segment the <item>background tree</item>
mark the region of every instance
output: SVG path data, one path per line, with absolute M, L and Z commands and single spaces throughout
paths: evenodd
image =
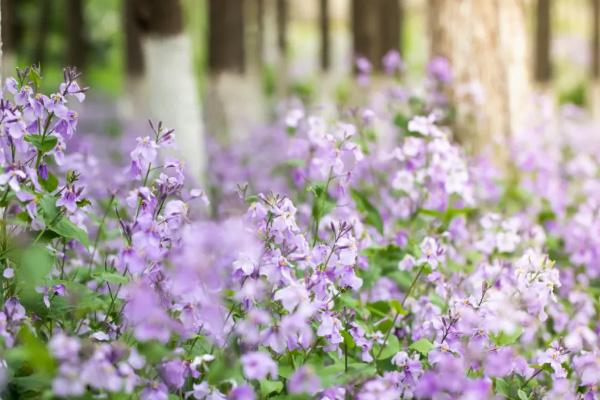
M 319 18 L 320 40 L 321 45 L 320 48 L 320 65 L 322 70 L 325 71 L 329 70 L 331 53 L 330 49 L 331 45 L 330 32 L 330 21 L 329 4 L 329 0 L 319 0 Z
M 192 44 L 184 29 L 182 5 L 179 0 L 137 0 L 136 4 L 138 25 L 142 36 L 142 45 L 146 75 L 150 114 L 153 119 L 162 120 L 167 127 L 176 129 L 176 135 L 181 153 L 186 161 L 190 171 L 196 179 L 202 179 L 205 170 L 206 158 L 204 139 L 204 131 L 201 116 L 201 105 L 197 89 L 196 76 L 193 69 Z
M 545 84 L 551 80 L 552 76 L 551 49 L 551 0 L 537 0 L 536 11 L 535 51 L 535 59 L 534 76 L 537 82 Z
M 590 51 L 591 57 L 591 66 L 590 73 L 592 82 L 591 89 L 591 106 L 593 113 L 596 118 L 600 118 L 600 0 L 590 0 L 591 16 L 591 41 L 590 39 L 591 47 Z
M 353 39 L 353 50 L 355 56 L 362 56 L 369 60 L 376 70 L 382 70 L 381 60 L 386 53 L 391 50 L 395 50 L 400 51 L 400 44 L 401 10 L 399 0 L 373 0 L 368 2 L 360 0 L 352 0 L 351 9 L 351 16 Z
M 33 63 L 38 64 L 45 64 L 46 58 L 47 40 L 49 33 L 52 9 L 50 0 L 40 0 L 38 7 L 38 19 L 37 34 L 33 56 Z
M 498 161 L 502 162 L 508 134 L 517 130 L 522 125 L 530 98 L 530 81 L 526 25 L 525 20 L 526 9 L 524 0 L 429 0 L 431 38 L 431 55 L 447 57 L 453 69 L 454 81 L 449 95 L 457 110 L 455 125 L 455 136 L 470 150 L 480 150 L 491 143 L 495 144 L 494 153 Z
M 84 27 L 85 27 L 83 0 L 68 0 L 67 5 L 68 14 L 67 21 L 67 37 L 68 41 L 67 56 L 67 65 L 76 67 L 80 70 L 85 69 L 87 50 Z

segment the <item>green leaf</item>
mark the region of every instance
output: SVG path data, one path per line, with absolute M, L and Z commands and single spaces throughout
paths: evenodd
M 54 262 L 53 256 L 49 253 L 48 249 L 42 246 L 31 246 L 22 252 L 18 269 L 16 269 L 16 282 L 17 286 L 21 292 L 22 300 L 29 305 L 33 304 L 40 301 L 41 295 L 36 292 L 36 287 L 44 284 L 47 276 L 51 270 Z
M 260 380 L 260 389 L 261 395 L 264 397 L 262 398 L 267 397 L 273 393 L 279 393 L 283 388 L 283 383 L 279 381 L 264 380 Z
M 57 220 L 59 215 L 60 211 L 56 205 L 56 199 L 53 195 L 47 194 L 41 198 L 38 204 L 39 208 L 41 211 L 44 222 L 48 225 Z
M 423 338 L 413 343 L 409 346 L 409 349 L 414 350 L 418 352 L 424 356 L 427 356 L 429 353 L 433 348 L 433 344 L 428 340 L 424 338 Z
M 85 246 L 89 246 L 89 239 L 87 233 L 82 229 L 78 226 L 73 223 L 65 217 L 60 217 L 58 221 L 52 225 L 47 228 L 52 231 L 65 238 L 77 240 Z
M 492 337 L 493 342 L 498 346 L 506 346 L 514 344 L 518 340 L 522 334 L 522 328 L 516 327 L 515 331 L 511 333 L 507 333 L 503 331 L 495 337 Z
M 27 325 L 23 325 L 18 334 L 18 338 L 19 340 L 22 360 L 32 366 L 36 372 L 51 374 L 55 368 L 55 363 L 43 341 L 34 335 Z
M 510 384 L 505 380 L 501 378 L 497 378 L 495 381 L 495 387 L 496 393 L 504 396 L 508 398 L 510 398 L 511 397 L 512 389 Z
M 517 392 L 517 394 L 520 400 L 529 400 L 529 396 L 522 390 L 520 388 Z
M 47 178 L 46 180 L 42 179 L 38 179 L 42 187 L 48 192 L 53 192 L 58 186 L 59 182 L 57 178 L 53 174 L 49 173 Z
M 390 304 L 395 311 L 399 314 L 402 315 L 406 315 L 408 312 L 404 309 L 402 305 L 398 300 L 394 299 L 392 299 L 391 301 L 390 299 Z
M 107 282 L 111 284 L 126 284 L 129 280 L 124 276 L 120 274 L 116 273 L 107 272 L 103 272 L 97 275 L 93 278 L 97 281 L 102 282 Z
M 42 153 L 46 153 L 52 150 L 57 145 L 58 139 L 56 136 L 49 135 L 44 137 L 41 135 L 25 135 L 24 140 L 30 143 L 35 147 Z
M 390 335 L 381 354 L 377 357 L 379 360 L 383 360 L 391 357 L 398 353 L 400 350 L 400 343 L 396 335 Z
M 341 330 L 341 336 L 342 336 L 344 340 L 344 344 L 346 345 L 348 349 L 352 349 L 356 347 L 356 344 L 352 336 L 347 330 L 343 330 L 342 332 Z
M 327 192 L 324 184 L 319 184 L 312 188 L 315 197 L 313 203 L 312 212 L 312 216 L 314 220 L 319 220 L 333 210 L 336 204 L 331 198 Z
M 358 210 L 366 215 L 365 218 L 365 222 L 377 229 L 379 233 L 383 233 L 384 226 L 382 218 L 378 211 L 369 200 L 367 196 L 363 193 L 355 189 L 351 189 L 351 195 L 355 203 Z

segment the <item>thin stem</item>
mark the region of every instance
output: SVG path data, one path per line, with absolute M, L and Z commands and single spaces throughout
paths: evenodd
M 108 214 L 111 209 L 112 204 L 115 198 L 115 197 L 114 193 L 110 198 L 109 202 L 103 215 L 99 226 L 96 235 L 90 261 L 90 271 L 91 271 L 94 260 L 97 250 L 101 233 L 105 223 Z
M 398 319 L 400 315 L 400 311 L 396 311 L 391 325 L 388 329 L 386 333 L 382 344 L 375 358 L 377 360 L 383 351 L 391 333 L 395 326 Z M 404 307 L 406 301 L 410 295 L 413 290 L 425 267 L 426 263 L 423 263 L 419 269 L 416 275 L 404 296 L 401 302 L 402 307 Z

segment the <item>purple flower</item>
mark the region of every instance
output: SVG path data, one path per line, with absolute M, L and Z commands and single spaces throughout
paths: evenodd
M 240 360 L 242 364 L 244 375 L 249 379 L 264 379 L 268 376 L 274 379 L 278 376 L 278 368 L 276 364 L 267 353 L 261 352 L 251 352 L 243 355 Z
M 228 400 L 255 400 L 256 396 L 252 387 L 248 385 L 244 384 L 235 387 L 232 389 L 227 397 Z
M 168 390 L 166 385 L 162 383 L 154 382 L 143 390 L 140 394 L 140 400 L 168 400 Z
M 433 58 L 429 63 L 427 67 L 427 71 L 429 76 L 434 79 L 442 83 L 449 83 L 453 80 L 453 75 L 451 67 L 447 59 L 443 57 L 438 57 Z
M 176 390 L 177 390 L 184 386 L 185 380 L 189 373 L 189 368 L 187 364 L 183 361 L 179 360 L 172 360 L 166 362 L 161 365 L 159 371 L 161 378 L 166 385 L 170 388 Z
M 308 366 L 302 366 L 291 375 L 287 383 L 287 388 L 289 393 L 296 394 L 305 393 L 310 395 L 314 395 L 320 390 L 321 386 L 320 381 L 314 370 Z
M 62 192 L 60 198 L 56 201 L 56 205 L 60 207 L 60 206 L 64 206 L 70 213 L 76 212 L 78 207 L 77 203 L 79 200 L 80 195 L 80 191 L 75 190 L 73 186 L 68 185 Z
M 600 357 L 597 353 L 589 352 L 584 352 L 583 354 L 573 357 L 573 364 L 574 368 L 581 380 L 581 384 L 585 386 L 590 386 L 597 385 L 600 381 Z
M 389 50 L 384 56 L 382 62 L 386 73 L 390 75 L 397 71 L 396 70 L 400 71 L 403 69 L 404 65 L 399 52 L 396 50 Z

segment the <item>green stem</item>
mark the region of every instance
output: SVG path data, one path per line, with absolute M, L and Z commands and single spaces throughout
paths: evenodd
M 400 311 L 396 311 L 391 325 L 388 329 L 386 333 L 382 344 L 375 358 L 377 360 L 383 351 L 391 333 L 395 326 L 398 319 L 400 315 Z M 427 263 L 423 263 L 419 269 L 416 275 L 411 283 L 401 302 L 402 307 L 404 307 L 406 301 L 409 297 L 422 273 L 426 264 Z

